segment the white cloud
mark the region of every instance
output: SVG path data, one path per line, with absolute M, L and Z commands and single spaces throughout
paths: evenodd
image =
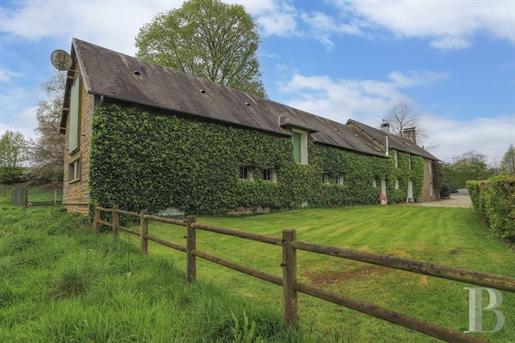
M 453 157 L 459 156 L 466 152 L 473 150 L 487 156 L 489 164 L 499 163 L 510 144 L 515 144 L 515 117 L 511 117 L 506 115 L 501 115 L 490 118 L 478 118 L 467 121 L 459 121 L 450 119 L 446 119 L 432 115 L 420 116 L 420 122 L 434 141 L 439 142 L 439 147 L 432 152 L 434 155 L 447 162 L 451 162 Z
M 260 29 L 263 36 L 270 36 L 274 35 L 281 36 L 286 36 L 297 35 L 297 12 L 293 4 L 288 1 L 273 1 L 252 2 L 242 2 L 246 9 L 248 11 L 256 18 L 260 26 Z
M 100 45 L 108 46 L 112 49 L 129 54 L 135 53 L 134 40 L 140 27 L 145 23 L 150 22 L 155 14 L 180 6 L 183 2 L 133 1 L 128 2 L 108 1 L 82 1 L 72 2 L 50 1 L 21 1 L 16 4 L 16 8 L 3 7 L 0 16 L 2 23 L 2 31 L 12 38 L 21 38 L 30 41 L 36 41 L 48 37 L 57 38 L 65 44 L 70 44 L 72 36 L 78 38 L 90 41 Z
M 354 24 L 350 24 L 337 23 L 335 19 L 322 12 L 317 11 L 315 12 L 307 13 L 305 12 L 301 13 L 300 18 L 308 25 L 308 29 L 310 33 L 310 36 L 314 37 L 321 41 L 328 49 L 333 49 L 334 44 L 330 38 L 331 34 L 344 34 L 361 35 L 362 33 L 359 27 Z
M 0 67 L 0 82 L 10 83 L 12 77 L 20 77 L 24 75 L 21 73 L 13 72 L 4 68 Z
M 350 13 L 360 17 L 378 28 L 385 28 L 401 38 L 408 37 L 415 37 L 425 39 L 429 39 L 432 46 L 441 49 L 462 49 L 470 46 L 473 36 L 478 33 L 483 32 L 495 39 L 500 39 L 515 42 L 515 35 L 513 29 L 513 14 L 515 3 L 508 1 L 427 1 L 423 0 L 403 1 L 361 1 L 353 0 L 349 1 L 336 3 L 346 14 Z
M 447 73 L 440 73 L 428 71 L 422 72 L 410 71 L 406 73 L 396 72 L 389 73 L 388 81 L 342 79 L 335 81 L 327 76 L 305 76 L 295 73 L 287 83 L 281 85 L 281 91 L 285 93 L 294 93 L 295 97 L 289 101 L 289 105 L 341 122 L 351 117 L 364 120 L 369 123 L 378 122 L 389 110 L 395 104 L 401 101 L 411 102 L 410 98 L 401 92 L 401 88 L 424 85 L 441 80 L 447 77 Z

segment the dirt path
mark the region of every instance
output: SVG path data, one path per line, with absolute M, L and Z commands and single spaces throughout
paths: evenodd
M 471 208 L 472 206 L 471 200 L 468 193 L 467 189 L 461 189 L 456 193 L 452 193 L 449 199 L 442 199 L 437 201 L 421 203 L 418 205 L 425 206 L 435 206 L 452 207 Z

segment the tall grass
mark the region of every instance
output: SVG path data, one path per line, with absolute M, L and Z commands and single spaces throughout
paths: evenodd
M 186 284 L 184 273 L 176 268 L 173 260 L 165 256 L 144 256 L 126 240 L 114 240 L 109 235 L 93 232 L 87 219 L 77 215 L 64 213 L 62 208 L 14 208 L 0 204 L 0 321 L 0 342 L 230 342 L 287 341 L 296 337 L 283 332 L 280 311 L 255 303 L 250 303 L 209 282 L 198 282 L 192 285 Z

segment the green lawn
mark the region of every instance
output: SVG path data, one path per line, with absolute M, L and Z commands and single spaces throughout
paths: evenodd
M 389 206 L 369 206 L 328 209 L 308 209 L 251 216 L 198 218 L 197 222 L 279 237 L 283 229 L 296 228 L 298 240 L 382 254 L 447 266 L 515 277 L 515 251 L 506 243 L 494 239 L 480 222 L 473 209 L 393 205 Z M 300 251 L 298 255 L 298 274 L 300 282 L 310 284 L 459 331 L 468 331 L 468 290 L 463 289 L 467 284 L 341 259 Z M 434 341 L 428 337 L 345 308 L 334 305 L 302 294 L 299 298 L 299 312 L 304 332 L 326 332 L 332 336 L 342 335 L 356 342 Z M 202 231 L 197 231 L 197 249 L 223 258 L 277 275 L 282 276 L 280 247 Z M 198 282 L 209 281 L 221 285 L 230 293 L 238 294 L 248 301 L 281 311 L 282 291 L 279 287 L 198 258 L 197 276 Z M 501 332 L 483 334 L 494 342 L 515 342 L 515 294 L 503 292 L 504 300 L 499 309 L 507 319 Z M 175 242 L 184 244 L 184 228 L 154 222 L 150 224 L 149 234 Z M 185 254 L 150 242 L 149 254 L 168 256 L 178 266 L 185 266 Z M 494 313 L 483 311 L 483 330 L 492 330 L 496 321 Z M 489 303 L 485 291 L 484 306 Z
M 282 288 L 198 258 L 197 281 L 192 286 L 185 283 L 185 254 L 150 242 L 148 257 L 138 253 L 139 237 L 122 234 L 118 240 L 92 231 L 86 219 L 76 214 L 67 214 L 62 207 L 13 208 L 6 197 L 0 197 L 0 342 L 214 342 L 419 342 L 432 342 L 436 340 L 366 315 L 301 294 L 299 300 L 302 339 L 281 332 Z M 280 237 L 282 229 L 295 228 L 299 240 L 407 258 L 443 265 L 515 277 L 515 252 L 510 246 L 491 237 L 472 209 L 394 205 L 298 210 L 251 216 L 198 218 L 198 222 Z M 300 251 L 298 255 L 298 274 L 300 281 L 460 331 L 468 331 L 468 293 L 466 284 Z M 202 251 L 282 277 L 280 247 L 198 230 L 197 248 Z M 483 336 L 494 342 L 515 342 L 515 294 L 503 292 L 504 300 L 499 309 L 507 320 L 501 331 Z M 184 244 L 185 228 L 151 222 L 149 234 Z M 495 325 L 494 313 L 484 312 L 483 328 L 490 331 Z

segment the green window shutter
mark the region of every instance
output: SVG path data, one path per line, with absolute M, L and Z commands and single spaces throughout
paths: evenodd
M 71 89 L 71 94 L 70 113 L 69 111 L 70 119 L 69 146 L 69 155 L 78 149 L 79 124 L 80 102 L 80 78 L 77 78 L 74 83 Z
M 293 146 L 295 162 L 297 163 L 301 163 L 301 134 L 297 132 L 293 132 Z

